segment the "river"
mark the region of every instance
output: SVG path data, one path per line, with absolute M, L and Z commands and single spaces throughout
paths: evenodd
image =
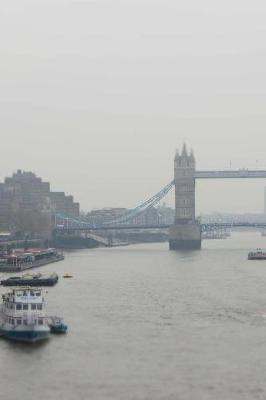
M 266 239 L 255 233 L 236 233 L 231 239 L 203 241 L 203 250 L 192 252 L 169 252 L 167 243 L 134 245 L 121 248 L 84 250 L 67 253 L 65 261 L 44 267 L 40 271 L 46 272 L 55 271 L 60 275 L 59 285 L 47 290 L 48 312 L 63 315 L 70 328 L 66 336 L 54 336 L 44 344 L 26 345 L 0 340 L 0 391 L 2 400 L 53 400 L 61 398 L 65 400 L 247 400 L 266 399 L 266 261 L 247 261 L 247 252 L 254 247 L 265 247 Z M 61 279 L 65 272 L 73 274 L 73 279 Z M 8 289 L 1 288 L 1 293 Z

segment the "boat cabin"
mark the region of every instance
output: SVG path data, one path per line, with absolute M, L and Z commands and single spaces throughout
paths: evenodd
M 2 296 L 3 300 L 3 305 L 2 312 L 5 316 L 5 320 L 12 325 L 44 325 L 46 316 L 45 309 L 45 302 L 42 294 L 42 290 L 38 288 L 15 288 Z

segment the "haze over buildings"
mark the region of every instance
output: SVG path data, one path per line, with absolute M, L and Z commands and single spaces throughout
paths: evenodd
M 53 224 L 53 215 L 55 212 L 59 214 L 64 214 L 74 218 L 79 216 L 79 203 L 74 202 L 73 196 L 67 195 L 63 192 L 52 192 L 50 188 L 50 183 L 44 181 L 33 173 L 19 170 L 10 177 L 6 177 L 4 181 L 0 183 L 0 229 L 5 229 L 13 231 L 19 231 L 37 233 L 50 231 Z
M 2 39 L 0 46 L 0 115 L 1 137 L 0 181 L 17 169 L 33 171 L 54 186 L 72 194 L 84 210 L 109 206 L 131 208 L 155 193 L 173 178 L 173 160 L 176 147 L 181 147 L 184 140 L 193 147 L 198 169 L 245 168 L 266 168 L 266 123 L 265 106 L 266 102 L 265 1 L 226 0 L 222 2 L 189 0 L 185 2 L 170 0 L 96 0 L 13 1 L 0 4 L 0 32 Z M 261 181 L 235 182 L 197 182 L 197 213 L 216 211 L 239 212 L 263 212 L 263 194 L 265 183 Z M 174 206 L 173 195 L 166 202 Z

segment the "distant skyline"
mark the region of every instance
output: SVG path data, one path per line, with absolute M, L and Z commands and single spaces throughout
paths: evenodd
M 39 0 L 14 0 L 0 3 L 0 32 L 2 39 L 0 46 L 0 119 L 1 135 L 0 181 L 18 169 L 29 170 L 51 183 L 51 189 L 73 194 L 83 210 L 108 206 L 133 207 L 158 191 L 173 178 L 173 161 L 176 148 L 181 147 L 184 141 L 194 149 L 198 169 L 257 168 L 266 169 L 266 29 L 265 22 L 266 6 L 263 1 L 227 0 L 219 3 L 208 0 L 182 2 L 178 0 Z M 197 213 L 218 211 L 227 212 L 262 212 L 264 208 L 264 188 L 266 181 L 197 182 Z M 166 203 L 173 205 L 173 199 L 170 195 Z

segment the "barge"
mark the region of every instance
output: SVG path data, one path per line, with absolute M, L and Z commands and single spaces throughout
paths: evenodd
M 4 256 L 0 258 L 0 272 L 20 272 L 29 269 L 43 266 L 51 263 L 58 262 L 64 260 L 64 254 L 53 248 L 49 248 L 47 249 L 30 249 L 26 251 L 18 250 L 14 250 L 11 255 Z
M 28 286 L 32 287 L 53 286 L 58 282 L 58 276 L 56 273 L 52 273 L 50 276 L 45 276 L 40 273 L 36 274 L 25 274 L 20 277 L 21 276 L 10 277 L 6 279 L 1 281 L 1 285 L 4 286 Z

